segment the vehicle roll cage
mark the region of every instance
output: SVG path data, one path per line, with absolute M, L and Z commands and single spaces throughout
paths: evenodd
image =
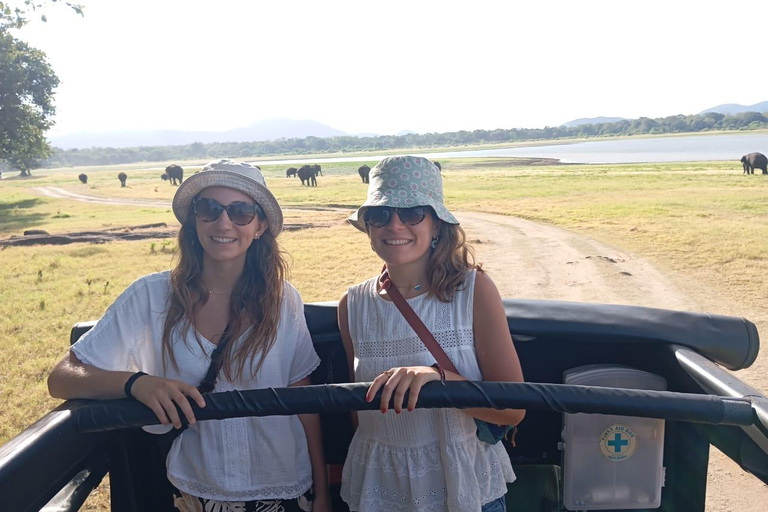
M 768 399 L 712 361 L 733 369 L 748 367 L 756 358 L 760 341 L 753 323 L 739 318 L 642 308 L 541 301 L 504 301 L 509 323 L 528 383 L 431 382 L 420 393 L 419 407 L 472 407 L 527 408 L 517 448 L 507 447 L 519 477 L 527 467 L 554 466 L 560 463 L 556 445 L 560 435 L 562 413 L 593 413 L 660 418 L 668 420 L 664 452 L 667 481 L 662 497 L 663 510 L 704 510 L 708 450 L 711 443 L 762 481 L 768 484 Z M 112 512 L 135 512 L 144 509 L 151 481 L 162 476 L 155 469 L 143 471 L 142 447 L 149 435 L 134 427 L 158 423 L 151 410 L 132 399 L 114 400 L 72 400 L 62 404 L 0 448 L 0 493 L 3 509 L 21 512 L 45 510 L 77 511 L 107 472 L 111 472 Z M 320 413 L 323 421 L 325 454 L 329 464 L 342 464 L 352 432 L 347 411 L 378 409 L 377 401 L 365 402 L 366 383 L 346 384 L 346 361 L 336 323 L 335 303 L 307 304 L 305 314 L 322 365 L 312 374 L 313 386 L 209 394 L 203 410 L 194 405 L 197 419 L 210 420 L 253 415 Z M 661 373 L 668 380 L 670 391 L 560 385 L 563 369 L 587 363 L 613 363 Z M 72 332 L 72 342 L 94 323 L 77 324 Z

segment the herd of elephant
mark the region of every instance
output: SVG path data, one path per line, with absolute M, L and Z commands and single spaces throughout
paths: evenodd
M 286 177 L 296 177 L 300 178 L 302 186 L 317 186 L 317 175 L 323 176 L 320 164 L 308 164 L 297 168 L 291 167 L 286 170 Z M 180 185 L 183 179 L 183 168 L 175 164 L 167 166 L 160 178 L 164 181 L 168 181 L 173 185 Z M 369 183 L 369 175 L 371 167 L 367 165 L 363 165 L 358 168 L 358 173 L 364 184 Z M 118 177 L 122 187 L 126 187 L 127 175 L 125 172 L 119 172 Z M 83 184 L 87 184 L 88 177 L 85 173 L 81 173 L 78 177 Z M 765 157 L 759 153 L 747 155 L 747 156 L 760 155 L 763 159 L 762 167 L 765 174 Z M 441 172 L 441 165 L 438 161 L 432 161 Z M 746 156 L 741 159 L 744 163 Z M 759 164 L 755 167 L 761 168 Z
M 317 186 L 316 175 L 322 175 L 321 167 L 317 164 L 310 165 L 305 165 L 297 169 L 293 167 L 286 169 L 286 177 L 300 177 L 302 186 Z M 358 173 L 362 180 L 362 183 L 366 184 L 369 183 L 369 175 L 371 167 L 367 165 L 363 165 L 358 168 Z M 441 171 L 441 165 L 438 161 L 433 161 L 434 165 Z
M 163 181 L 168 181 L 173 185 L 180 185 L 183 179 L 183 168 L 176 164 L 172 164 L 166 168 L 164 173 L 160 176 Z M 127 175 L 125 172 L 119 172 L 118 177 L 122 187 L 126 187 Z M 78 178 L 82 184 L 87 184 L 88 176 L 84 173 L 80 173 Z
M 321 166 L 317 164 L 304 165 L 299 168 L 290 167 L 286 171 L 286 177 L 296 177 L 300 178 L 302 186 L 317 186 L 317 176 L 322 174 Z M 760 169 L 763 174 L 768 174 L 768 158 L 762 153 L 755 152 L 742 156 L 740 160 L 743 167 L 743 174 L 754 174 L 754 169 Z M 183 179 L 183 168 L 175 164 L 167 166 L 160 178 L 164 181 L 168 181 L 173 185 L 180 185 Z M 358 168 L 358 172 L 363 184 L 369 183 L 369 175 L 371 167 L 367 165 L 362 165 Z M 119 172 L 118 177 L 122 187 L 126 187 L 127 175 L 125 172 Z M 87 184 L 88 177 L 85 173 L 81 173 L 78 177 L 83 184 Z M 434 161 L 433 162 L 441 172 L 442 170 L 441 163 Z
M 304 165 L 297 169 L 297 168 L 292 167 L 286 170 L 286 177 L 296 177 L 300 178 L 302 186 L 317 186 L 317 175 L 323 176 L 320 164 L 312 164 L 310 165 Z

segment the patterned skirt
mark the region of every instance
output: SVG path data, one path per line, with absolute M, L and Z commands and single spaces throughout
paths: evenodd
M 264 500 L 232 502 L 201 498 L 179 491 L 174 496 L 174 506 L 180 512 L 312 512 L 313 494 L 311 488 L 298 498 L 286 499 Z

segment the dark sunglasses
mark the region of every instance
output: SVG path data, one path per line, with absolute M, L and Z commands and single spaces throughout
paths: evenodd
M 234 224 L 242 226 L 247 225 L 258 215 L 261 219 L 266 217 L 261 207 L 257 204 L 238 201 L 224 206 L 214 199 L 202 197 L 203 198 L 196 198 L 193 203 L 193 210 L 198 219 L 204 222 L 211 222 L 215 221 L 219 218 L 223 211 L 226 211 L 229 218 Z
M 396 211 L 397 215 L 402 223 L 414 226 L 422 222 L 425 218 L 430 207 L 425 206 L 419 206 L 408 208 L 398 208 L 380 206 L 367 209 L 364 216 L 365 223 L 369 226 L 380 228 L 388 225 Z

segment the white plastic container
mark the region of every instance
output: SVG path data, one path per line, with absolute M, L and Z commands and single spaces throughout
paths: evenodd
M 661 489 L 664 484 L 663 451 L 665 420 L 610 415 L 588 414 L 564 414 L 563 451 L 564 506 L 567 510 L 576 511 L 618 509 L 659 508 L 661 501 Z M 565 371 L 564 384 L 664 391 L 667 386 L 664 377 L 623 366 L 611 365 L 588 365 Z

